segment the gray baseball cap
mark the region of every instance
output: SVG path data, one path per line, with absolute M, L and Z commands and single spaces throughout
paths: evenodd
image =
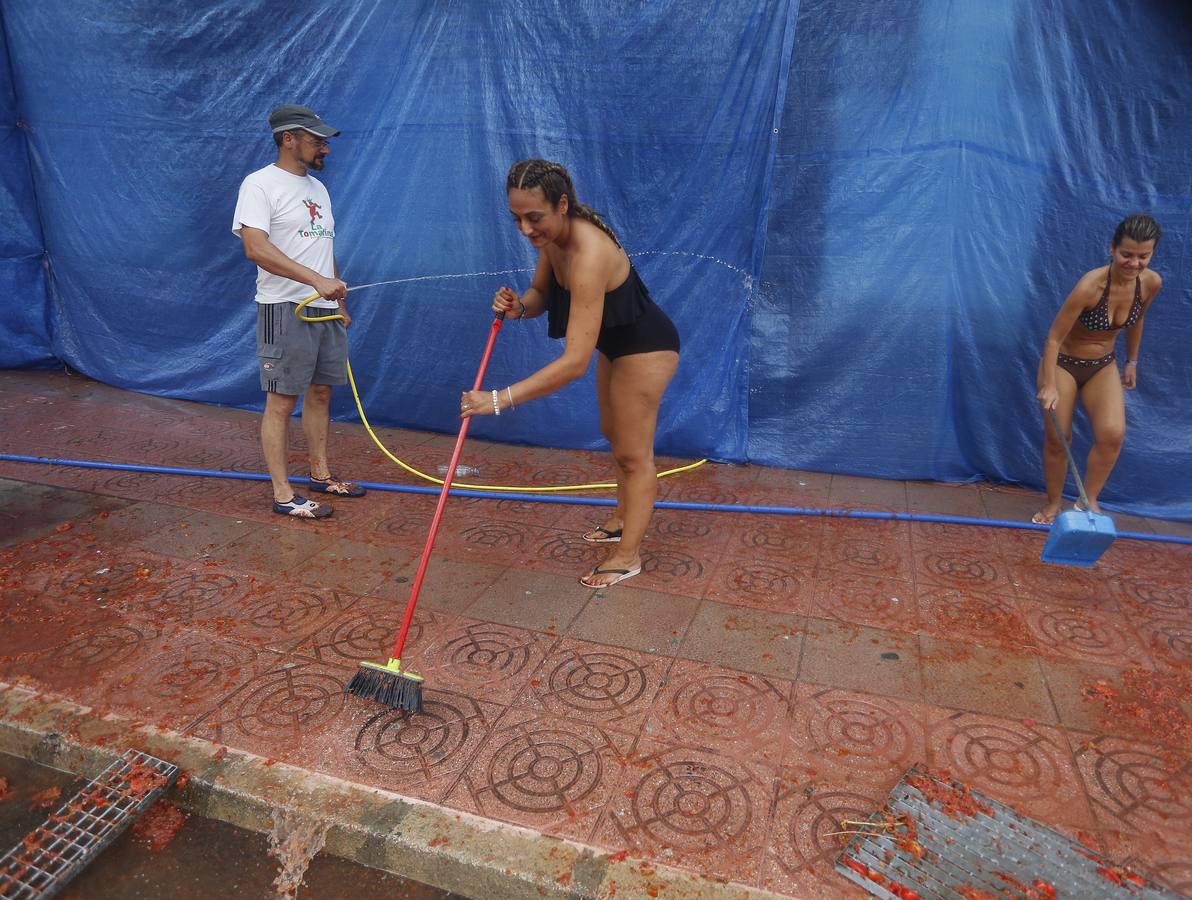
M 333 128 L 327 124 L 311 109 L 300 105 L 289 104 L 276 107 L 269 116 L 269 123 L 273 133 L 300 128 L 321 137 L 334 137 L 340 135 L 340 131 Z

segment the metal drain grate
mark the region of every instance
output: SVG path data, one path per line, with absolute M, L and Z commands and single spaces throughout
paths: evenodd
M 54 896 L 149 806 L 178 777 L 178 767 L 155 757 L 129 749 L 0 859 L 0 898 L 46 898 Z
M 841 827 L 882 833 L 854 835 L 836 861 L 837 870 L 874 896 L 891 900 L 986 897 L 997 898 L 1134 898 L 1179 900 L 1179 896 L 1111 862 L 1096 852 L 989 798 L 953 782 L 945 782 L 920 769 L 911 768 L 890 794 L 884 809 L 870 816 L 866 823 Z

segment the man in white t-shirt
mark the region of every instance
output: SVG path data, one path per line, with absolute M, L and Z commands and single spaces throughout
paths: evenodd
M 309 171 L 322 171 L 329 149 L 327 138 L 340 135 L 306 106 L 287 105 L 276 108 L 268 119 L 278 150 L 277 161 L 248 175 L 241 184 L 232 229 L 241 239 L 247 257 L 256 264 L 257 342 L 261 387 L 267 393 L 260 436 L 274 495 L 273 511 L 282 515 L 320 519 L 332 514 L 332 505 L 299 497 L 291 488 L 288 475 L 288 426 L 299 395 L 304 395 L 302 423 L 309 447 L 310 487 L 315 491 L 346 497 L 364 496 L 363 487 L 331 476 L 326 454 L 331 386 L 346 383 L 347 327 L 351 321 L 346 306 L 347 285 L 339 278 L 334 253 L 335 223 L 327 190 Z M 335 321 L 305 322 L 295 316 L 296 306 L 313 294 L 320 296 L 303 310 L 307 316 L 341 315 Z

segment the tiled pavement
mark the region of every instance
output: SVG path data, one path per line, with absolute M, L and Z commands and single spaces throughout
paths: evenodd
M 0 677 L 335 776 L 556 835 L 800 897 L 856 896 L 856 889 L 832 871 L 840 821 L 874 809 L 910 763 L 931 765 L 1188 893 L 1192 884 L 1192 547 L 1119 540 L 1091 571 L 1040 564 L 1043 535 L 1026 531 L 899 522 L 659 511 L 650 530 L 642 576 L 607 591 L 586 591 L 575 579 L 602 556 L 578 537 L 600 512 L 578 506 L 462 499 L 450 501 L 405 655 L 427 678 L 424 712 L 412 717 L 345 696 L 341 690 L 361 659 L 383 660 L 395 634 L 435 501 L 431 496 L 374 492 L 362 501 L 338 501 L 334 518 L 318 523 L 284 520 L 269 513 L 265 486 L 253 483 L 0 462 Z M 259 472 L 255 415 L 128 393 L 64 374 L 0 373 L 3 452 Z M 1037 495 L 1011 488 L 891 482 L 777 470 L 709 465 L 664 482 L 663 496 L 688 501 L 860 507 L 1019 519 L 1037 507 Z M 533 485 L 608 478 L 603 455 L 476 443 L 464 452 L 490 482 Z M 336 426 L 332 447 L 338 471 L 360 480 L 404 482 L 357 426 Z M 451 438 L 386 429 L 382 435 L 399 457 L 430 471 L 447 457 Z M 1119 516 L 1121 530 L 1188 532 L 1184 526 Z M 298 428 L 292 471 L 303 471 Z

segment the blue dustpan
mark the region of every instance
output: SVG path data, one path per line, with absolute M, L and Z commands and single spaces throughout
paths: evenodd
M 1070 510 L 1060 514 L 1055 518 L 1041 556 L 1042 561 L 1050 563 L 1088 567 L 1094 565 L 1113 542 L 1116 535 L 1114 523 L 1109 516 L 1085 510 Z
M 1113 521 L 1109 516 L 1091 511 L 1086 493 L 1069 446 L 1053 410 L 1048 410 L 1057 434 L 1067 454 L 1069 465 L 1074 476 L 1083 508 L 1066 511 L 1056 516 L 1041 556 L 1041 560 L 1048 563 L 1089 567 L 1094 565 L 1113 542 L 1117 534 Z

